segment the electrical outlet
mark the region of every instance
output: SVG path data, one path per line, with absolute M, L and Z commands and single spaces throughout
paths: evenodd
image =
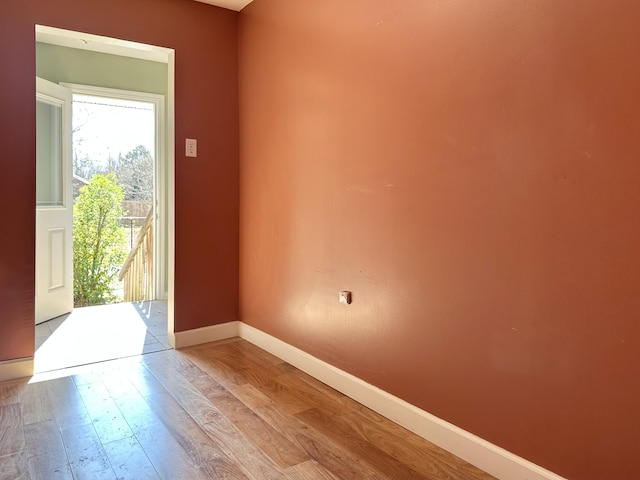
M 339 302 L 343 304 L 351 304 L 352 298 L 351 292 L 349 291 L 340 291 L 339 294 Z
M 197 140 L 195 139 L 191 139 L 187 138 L 185 142 L 185 153 L 186 157 L 197 157 Z

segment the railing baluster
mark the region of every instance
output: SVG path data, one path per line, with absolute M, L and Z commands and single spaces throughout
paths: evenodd
M 135 301 L 148 300 L 153 298 L 153 241 L 154 237 L 153 230 L 153 210 L 151 210 L 148 215 L 139 233 L 134 246 L 131 251 L 120 272 L 119 279 L 124 281 L 124 301 L 130 302 Z

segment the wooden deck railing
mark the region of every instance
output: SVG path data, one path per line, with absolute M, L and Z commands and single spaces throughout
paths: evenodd
M 129 302 L 146 300 L 150 300 L 154 298 L 153 286 L 154 272 L 154 254 L 153 243 L 154 239 L 153 216 L 153 209 L 151 209 L 139 233 L 134 246 L 122 267 L 120 272 L 119 279 L 124 281 L 124 301 Z

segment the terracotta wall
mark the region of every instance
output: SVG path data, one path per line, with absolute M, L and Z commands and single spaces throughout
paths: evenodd
M 175 295 L 175 331 L 182 331 L 238 319 L 238 126 L 237 63 L 237 13 L 186 0 L 119 0 L 78 2 L 73 0 L 4 0 L 0 17 L 0 60 L 2 67 L 0 78 L 0 138 L 1 152 L 0 198 L 4 207 L 0 240 L 0 361 L 32 356 L 34 349 L 34 236 L 35 210 L 35 25 L 40 24 L 168 47 L 175 49 L 176 212 Z M 185 159 L 183 146 L 185 137 L 198 138 L 198 159 Z
M 256 0 L 240 14 L 240 313 L 242 320 L 535 463 L 573 479 L 638 478 L 640 326 L 640 33 L 640 3 L 629 0 L 442 1 L 428 0 Z M 337 302 L 339 289 L 353 290 L 353 304 L 345 307 Z

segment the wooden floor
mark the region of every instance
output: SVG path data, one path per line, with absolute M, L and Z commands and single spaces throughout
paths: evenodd
M 493 478 L 369 410 L 275 357 L 239 338 L 179 351 L 170 350 L 39 375 L 30 379 L 0 383 L 0 479 L 135 479 L 298 479 L 302 480 L 343 479 L 486 479 Z

